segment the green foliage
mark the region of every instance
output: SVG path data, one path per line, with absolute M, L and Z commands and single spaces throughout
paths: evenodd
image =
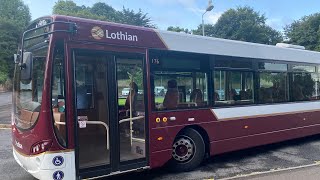
M 238 40 L 249 42 L 259 43 L 266 44 L 275 44 L 283 40 L 280 32 L 276 31 L 266 24 L 266 16 L 255 11 L 249 7 L 239 7 L 236 9 L 230 9 L 223 14 L 222 15 L 214 26 L 212 34 L 213 36 L 227 39 Z
M 210 24 L 204 24 L 205 34 L 206 35 L 204 36 L 215 37 L 214 30 L 214 25 Z M 193 33 L 194 34 L 199 35 L 203 35 L 202 26 L 202 24 L 200 24 L 197 29 L 192 31 Z
M 289 43 L 305 46 L 307 48 L 305 49 L 320 51 L 320 27 L 319 29 L 320 23 L 320 13 L 316 13 L 308 16 L 305 16 L 299 20 L 294 21 L 292 24 L 286 26 L 285 29 L 285 35 L 288 40 Z
M 60 0 L 55 4 L 55 5 L 53 8 L 53 12 L 54 14 L 58 14 L 72 16 L 80 17 L 85 18 L 95 19 L 102 20 L 106 20 L 104 17 L 91 13 L 91 9 L 89 7 L 83 6 L 78 6 L 72 1 L 66 0 L 68 1 Z
M 178 26 L 174 27 L 173 26 L 169 26 L 167 29 L 167 31 L 179 32 L 183 32 L 189 34 L 192 32 L 190 31 L 186 28 L 182 28 Z
M 71 0 L 59 0 L 53 8 L 53 13 L 56 14 L 72 16 L 86 18 L 106 21 L 110 21 L 120 23 L 148 27 L 156 27 L 151 23 L 151 19 L 148 16 L 148 14 L 144 13 L 140 10 L 136 12 L 127 8 L 124 8 L 120 11 L 115 10 L 114 8 L 102 2 L 95 3 L 92 7 L 79 6 Z
M 4 84 L 8 78 L 12 78 L 13 76 L 14 63 L 13 62 L 13 54 L 17 52 L 18 45 L 23 31 L 29 23 L 31 18 L 30 14 L 29 9 L 21 0 L 0 0 L 0 84 Z
M 22 31 L 28 24 L 30 22 L 31 18 L 28 6 L 27 6 L 20 0 L 0 0 L 0 20 L 6 20 L 13 23 L 14 24 L 16 24 L 18 28 L 18 30 Z
M 120 15 L 118 11 L 117 11 L 112 7 L 104 3 L 98 2 L 99 3 L 95 3 L 90 10 L 91 14 L 95 14 L 96 15 L 103 18 L 102 20 L 108 20 L 114 22 L 119 22 Z
M 151 23 L 151 19 L 148 17 L 147 16 L 148 14 L 146 13 L 145 15 L 141 10 L 141 9 L 136 13 L 132 10 L 128 9 L 124 7 L 120 13 L 120 20 L 119 22 L 121 23 L 133 25 L 148 27 L 156 27 Z

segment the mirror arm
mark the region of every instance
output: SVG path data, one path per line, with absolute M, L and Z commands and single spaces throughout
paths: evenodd
M 27 68 L 26 67 L 26 63 L 19 63 L 20 70 Z

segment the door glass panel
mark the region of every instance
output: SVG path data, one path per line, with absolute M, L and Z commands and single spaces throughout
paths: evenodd
M 143 158 L 145 157 L 145 113 L 143 85 L 143 78 L 142 59 L 117 58 L 117 73 L 118 95 L 119 122 L 120 148 L 120 162 L 125 161 Z
M 79 125 L 78 129 L 79 147 L 79 164 L 80 168 L 86 168 L 110 164 L 109 129 L 109 121 L 107 87 L 107 61 L 113 58 L 95 54 L 85 54 L 76 56 L 75 62 L 76 90 L 76 101 L 78 119 Z

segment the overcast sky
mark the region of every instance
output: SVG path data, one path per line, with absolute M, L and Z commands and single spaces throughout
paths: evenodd
M 121 10 L 123 6 L 137 11 L 139 8 L 144 12 L 149 14 L 154 24 L 156 24 L 159 29 L 167 29 L 168 26 L 178 26 L 190 29 L 196 29 L 201 22 L 201 17 L 208 2 L 207 0 L 73 0 L 78 5 L 83 5 L 90 6 L 97 2 L 104 2 L 110 5 L 116 9 Z M 205 15 L 205 23 L 215 23 L 222 13 L 231 8 L 235 8 L 239 6 L 250 6 L 261 13 L 265 14 L 268 19 L 267 23 L 274 28 L 278 30 L 282 30 L 284 26 L 300 18 L 305 15 L 309 15 L 320 11 L 320 0 L 212 0 L 215 8 L 210 12 Z M 30 8 L 32 19 L 34 19 L 45 15 L 52 14 L 52 8 L 57 0 L 23 0 Z

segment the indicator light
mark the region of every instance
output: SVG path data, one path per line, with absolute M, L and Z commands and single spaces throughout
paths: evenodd
M 244 126 L 245 129 L 248 129 L 250 127 L 248 126 Z
M 158 141 L 162 141 L 163 139 L 163 137 L 158 137 L 157 139 Z
M 156 122 L 159 123 L 160 123 L 161 119 L 160 118 L 156 118 Z
M 165 116 L 163 119 L 163 122 L 167 122 L 168 120 Z

